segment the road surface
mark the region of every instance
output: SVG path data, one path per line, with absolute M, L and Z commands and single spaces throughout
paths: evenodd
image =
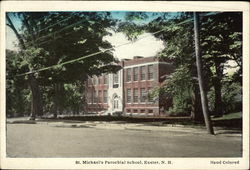
M 58 157 L 62 158 L 79 157 L 241 157 L 242 151 L 242 140 L 240 135 L 231 136 L 225 135 L 219 135 L 213 136 L 206 134 L 198 134 L 177 132 L 138 130 L 118 130 L 89 128 L 57 127 L 52 127 L 45 124 L 7 124 L 7 157 L 14 157 L 50 158 Z

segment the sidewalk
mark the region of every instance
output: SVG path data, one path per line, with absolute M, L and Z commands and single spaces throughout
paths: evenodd
M 160 124 L 154 125 L 150 122 L 140 123 L 130 123 L 119 121 L 106 122 L 104 121 L 89 121 L 81 122 L 83 121 L 63 120 L 52 120 L 54 121 L 43 119 L 39 119 L 35 121 L 33 120 L 28 120 L 28 118 L 10 118 L 12 119 L 7 119 L 7 124 L 36 124 L 47 125 L 53 127 L 74 128 L 90 128 L 103 129 L 122 130 L 126 130 L 147 131 L 158 131 L 173 132 L 182 133 L 203 134 L 207 134 L 207 129 L 203 126 L 194 126 L 192 127 L 188 125 L 171 124 L 167 124 L 161 125 Z M 242 134 L 243 133 L 239 130 L 235 129 L 227 129 L 220 127 L 214 127 L 214 128 L 216 135 L 218 134 L 222 134 L 228 136 L 241 136 Z

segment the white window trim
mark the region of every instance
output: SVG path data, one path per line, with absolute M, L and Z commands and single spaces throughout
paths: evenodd
M 162 62 L 157 61 L 153 62 L 143 63 L 141 64 L 131 65 L 123 67 L 124 69 L 136 67 L 144 66 L 158 64 L 162 64 L 171 65 L 171 63 L 166 62 Z
M 125 109 L 152 109 L 150 108 L 154 109 L 161 108 L 159 107 L 152 107 L 148 106 L 147 108 L 147 106 L 143 107 L 139 107 L 134 106 L 127 108 L 125 106 Z

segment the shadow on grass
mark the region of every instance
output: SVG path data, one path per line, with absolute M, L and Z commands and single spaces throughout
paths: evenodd
M 235 119 L 219 120 L 213 120 L 213 125 L 216 126 L 228 128 L 236 128 L 242 130 L 242 118 L 235 118 Z

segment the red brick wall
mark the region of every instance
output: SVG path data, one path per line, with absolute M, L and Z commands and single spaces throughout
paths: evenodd
M 150 102 L 146 100 L 146 102 L 140 103 L 140 95 L 141 97 L 140 90 L 141 88 L 145 88 L 147 93 L 149 88 L 153 89 L 155 87 L 160 85 L 160 83 L 164 81 L 165 77 L 164 75 L 169 74 L 173 71 L 173 67 L 169 64 L 163 64 L 161 63 L 165 61 L 160 61 L 160 63 L 158 64 L 153 64 L 153 78 L 152 80 L 148 80 L 148 65 L 144 65 L 146 66 L 146 80 L 141 80 L 140 66 L 138 67 L 139 73 L 138 81 L 133 81 L 133 68 L 132 66 L 135 65 L 144 64 L 153 62 L 158 61 L 158 58 L 154 57 L 150 57 L 146 58 L 138 58 L 130 60 L 124 60 L 119 64 L 125 67 L 127 66 L 131 66 L 131 82 L 126 82 L 127 78 L 127 68 L 123 69 L 123 85 L 124 112 L 128 114 L 130 114 L 127 112 L 129 109 L 131 114 L 132 113 L 137 110 L 137 113 L 140 114 L 159 115 L 160 113 L 159 101 L 154 102 Z M 98 112 L 103 110 L 107 110 L 109 108 L 108 104 L 100 102 L 101 103 L 95 104 L 88 104 L 88 108 L 87 106 L 89 112 Z M 103 90 L 108 90 L 108 85 L 104 85 L 103 82 L 103 75 L 101 78 L 101 83 L 96 85 L 90 84 L 88 84 L 88 88 L 86 88 L 90 90 L 94 90 L 98 91 L 101 90 L 103 95 Z M 137 103 L 133 103 L 133 92 L 135 88 L 138 88 L 138 92 L 139 102 Z M 131 89 L 131 95 L 132 103 L 127 103 L 127 89 Z M 102 100 L 104 96 L 101 96 Z M 161 100 L 166 100 L 164 99 L 158 99 Z M 169 62 L 171 61 L 166 61 Z
M 100 76 L 100 82 L 98 84 L 94 84 L 92 83 L 94 78 L 90 78 L 87 82 L 89 82 L 85 85 L 87 86 L 86 90 L 86 94 L 88 94 L 90 92 L 93 94 L 93 91 L 96 91 L 98 95 L 99 96 L 98 92 L 101 91 L 101 95 L 100 96 L 101 100 L 100 102 L 98 97 L 98 103 L 94 103 L 93 101 L 94 99 L 94 95 L 91 103 L 88 102 L 87 105 L 87 111 L 90 112 L 99 112 L 105 110 L 107 110 L 109 106 L 108 105 L 107 103 L 103 103 L 103 94 L 104 96 L 103 92 L 104 90 L 108 90 L 108 84 L 104 84 L 104 76 Z M 87 102 L 88 100 L 89 101 L 89 98 L 87 98 Z M 87 95 L 86 95 L 87 97 L 89 96 Z

